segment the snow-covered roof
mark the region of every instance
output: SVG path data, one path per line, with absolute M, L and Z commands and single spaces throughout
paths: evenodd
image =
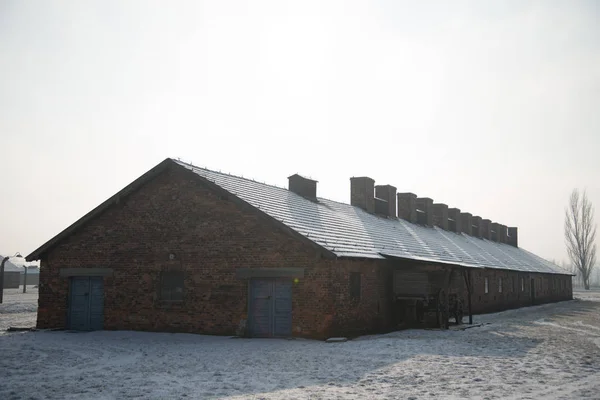
M 339 257 L 350 257 L 380 259 L 391 257 L 457 265 L 475 268 L 492 268 L 530 272 L 570 274 L 554 264 L 523 249 L 509 245 L 475 237 L 443 230 L 437 227 L 426 227 L 395 218 L 391 219 L 371 214 L 356 206 L 320 198 L 316 203 L 286 189 L 227 174 L 196 167 L 180 161 L 172 160 L 217 185 L 255 207 Z
M 8 259 L 5 263 L 4 268 L 5 271 L 13 271 L 22 272 L 23 270 L 23 268 L 16 265 L 9 260 Z M 0 256 L 0 261 L 5 257 L 1 256 Z

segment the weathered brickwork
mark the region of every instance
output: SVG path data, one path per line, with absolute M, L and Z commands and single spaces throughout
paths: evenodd
M 330 268 L 315 248 L 287 234 L 259 215 L 210 190 L 194 176 L 179 168 L 171 168 L 160 175 L 92 220 L 49 252 L 42 261 L 38 321 L 38 328 L 62 328 L 66 325 L 68 297 L 68 279 L 59 276 L 59 268 L 105 267 L 114 269 L 114 276 L 104 278 L 105 296 L 105 329 L 196 332 L 211 334 L 235 334 L 241 321 L 246 320 L 248 281 L 235 278 L 236 268 L 305 267 L 305 278 L 296 283 L 293 290 L 293 332 L 299 336 L 323 336 L 334 318 L 330 290 Z M 162 303 L 158 297 L 160 270 L 179 269 L 185 272 L 185 292 L 183 304 Z M 175 254 L 175 261 L 169 261 L 169 254 Z
M 354 336 L 367 333 L 380 332 L 389 329 L 391 318 L 391 272 L 385 264 L 376 260 L 342 260 L 331 262 L 333 294 L 333 307 L 335 311 L 335 316 L 332 327 L 332 334 L 348 336 Z M 353 299 L 350 292 L 350 273 L 359 273 L 361 284 L 359 298 Z
M 248 280 L 235 278 L 236 268 L 305 267 L 305 276 L 294 283 L 292 295 L 292 328 L 294 336 L 322 338 L 337 334 L 373 332 L 386 324 L 387 309 L 384 271 L 373 261 L 336 260 L 324 258 L 319 250 L 279 229 L 264 218 L 206 187 L 195 177 L 178 168 L 171 168 L 95 218 L 50 251 L 42 261 L 38 322 L 38 328 L 65 328 L 67 320 L 69 279 L 58 275 L 61 268 L 113 268 L 114 276 L 104 278 L 104 299 L 105 329 L 187 332 L 233 335 L 247 318 Z M 158 296 L 161 271 L 165 270 L 182 270 L 185 275 L 184 301 L 180 303 L 162 302 Z M 350 300 L 349 272 L 361 272 L 361 295 L 358 301 Z M 169 259 L 170 254 L 176 255 L 174 260 Z
M 477 314 L 486 313 L 539 304 L 568 300 L 572 299 L 571 277 L 567 275 L 528 273 L 495 269 L 476 269 L 472 268 L 466 270 L 470 276 L 472 285 L 472 313 Z M 449 267 L 438 265 L 432 265 L 407 261 L 395 261 L 391 266 L 401 273 L 423 271 L 429 286 L 429 294 L 434 295 L 447 284 L 444 280 L 448 278 L 445 274 L 440 272 Z M 449 281 L 448 293 L 459 295 L 464 301 L 464 313 L 468 316 L 468 293 L 462 270 L 455 267 Z M 414 318 L 414 310 L 409 307 L 411 301 L 400 301 L 392 308 L 394 315 L 403 327 L 409 319 Z M 395 293 L 400 296 L 413 296 L 415 294 Z M 535 286 L 532 297 L 531 286 L 532 279 Z M 502 279 L 502 289 L 500 289 L 500 279 Z M 485 282 L 487 277 L 487 293 Z
M 491 312 L 532 305 L 572 299 L 571 276 L 563 275 L 532 273 L 523 273 L 511 271 L 490 269 L 480 270 L 473 269 L 470 274 L 473 283 L 472 304 L 474 313 L 480 313 Z M 488 281 L 488 293 L 485 292 L 485 281 L 486 277 Z M 532 279 L 535 286 L 532 298 L 531 283 Z M 502 279 L 502 291 L 500 291 L 500 279 Z
M 191 172 L 176 166 L 170 166 L 144 185 L 119 200 L 48 251 L 42 258 L 38 318 L 38 328 L 65 328 L 67 323 L 69 279 L 59 275 L 62 268 L 111 268 L 114 275 L 104 278 L 104 329 L 186 332 L 231 335 L 237 334 L 247 318 L 248 298 L 248 280 L 235 277 L 238 268 L 304 268 L 304 277 L 295 282 L 292 291 L 292 333 L 300 337 L 323 338 L 331 336 L 351 336 L 388 330 L 393 326 L 392 266 L 382 260 L 335 259 L 307 241 L 301 239 L 242 202 L 204 182 Z M 548 275 L 524 274 L 495 270 L 473 271 L 473 312 L 486 312 L 531 304 L 530 279 L 538 279 L 540 287 L 536 289 L 535 303 L 568 299 L 572 296 L 570 276 L 553 276 L 559 286 Z M 184 271 L 184 300 L 178 303 L 162 302 L 159 297 L 160 273 L 166 270 Z M 353 273 L 360 273 L 360 295 L 353 298 L 350 281 Z M 524 278 L 525 291 L 513 290 L 513 276 Z M 488 276 L 489 293 L 484 293 L 483 279 Z M 503 293 L 498 292 L 498 278 L 503 277 Z

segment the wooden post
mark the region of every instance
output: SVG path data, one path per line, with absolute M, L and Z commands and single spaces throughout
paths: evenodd
M 469 319 L 469 324 L 471 325 L 473 324 L 472 307 L 472 293 L 471 276 L 470 271 L 467 271 L 467 267 L 463 269 L 463 274 L 466 286 L 467 286 L 468 301 Z
M 467 272 L 468 276 L 469 283 L 468 298 L 469 318 L 469 324 L 472 325 L 473 323 L 472 304 L 472 287 L 471 272 L 470 270 Z
M 448 317 L 449 319 L 449 290 L 451 278 L 453 271 L 452 267 L 448 269 L 445 269 L 442 285 L 442 289 L 438 293 L 438 306 L 441 300 L 443 300 L 441 315 L 438 320 L 441 324 L 440 328 L 445 329 L 449 329 Z M 443 296 L 440 295 L 443 293 Z
M 453 273 L 454 273 L 454 268 L 451 268 L 447 276 L 445 284 L 446 288 L 445 287 L 446 294 L 445 315 L 446 313 L 445 324 L 445 329 L 449 329 L 449 321 L 450 311 L 449 307 L 450 303 L 450 285 Z

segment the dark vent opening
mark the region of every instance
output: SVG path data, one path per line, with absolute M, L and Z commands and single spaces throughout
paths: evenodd
M 448 219 L 448 229 L 451 231 L 456 232 L 456 221 L 453 219 Z
M 386 200 L 379 198 L 375 197 L 374 199 L 375 203 L 375 213 L 381 215 L 387 216 L 388 212 L 388 203 Z
M 427 225 L 427 214 L 423 211 L 418 209 L 416 210 L 417 218 L 417 223 L 423 225 Z

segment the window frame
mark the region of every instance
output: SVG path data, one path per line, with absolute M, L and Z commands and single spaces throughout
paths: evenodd
M 484 292 L 485 294 L 489 294 L 489 281 L 488 277 L 484 277 Z
M 503 281 L 502 277 L 499 277 L 498 284 L 498 292 L 501 293 L 503 292 Z
M 521 277 L 521 292 L 524 292 L 525 290 L 524 279 L 525 278 Z
M 158 297 L 161 302 L 170 303 L 180 303 L 184 301 L 185 295 L 185 275 L 183 271 L 179 270 L 164 270 L 160 272 L 158 291 Z M 180 287 L 180 294 L 176 291 Z M 165 288 L 166 283 L 170 286 Z M 179 294 L 176 296 L 173 294 Z
M 350 272 L 349 277 L 349 296 L 351 301 L 360 302 L 362 295 L 362 274 L 359 272 Z

